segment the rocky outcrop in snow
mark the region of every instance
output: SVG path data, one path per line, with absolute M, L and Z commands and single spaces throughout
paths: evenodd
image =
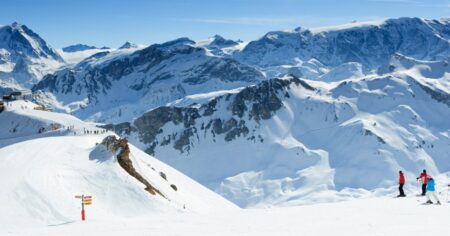
M 130 149 L 128 145 L 128 141 L 125 139 L 118 139 L 113 135 L 104 138 L 102 143 L 109 151 L 113 153 L 117 153 L 117 160 L 120 166 L 129 174 L 135 178 L 140 182 L 146 186 L 145 190 L 153 195 L 157 194 L 164 198 L 166 198 L 160 191 L 151 184 L 140 174 L 136 170 L 133 166 L 133 164 L 129 157 L 130 153 Z

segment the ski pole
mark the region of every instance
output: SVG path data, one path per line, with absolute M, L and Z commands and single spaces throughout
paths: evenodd
M 417 191 L 420 195 L 419 190 L 419 181 L 417 178 L 416 180 Z
M 450 190 L 450 183 L 447 187 L 447 196 L 445 200 L 447 203 L 448 201 L 448 193 Z

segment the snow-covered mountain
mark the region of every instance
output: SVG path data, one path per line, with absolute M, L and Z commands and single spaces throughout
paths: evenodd
M 449 19 L 439 20 L 428 20 L 417 18 L 399 18 L 369 22 L 358 22 L 337 26 L 308 29 L 300 28 L 290 31 L 276 31 L 268 33 L 258 40 L 252 41 L 242 50 L 235 53 L 234 57 L 247 64 L 263 68 L 270 75 L 281 75 L 294 72 L 299 76 L 305 76 L 311 79 L 315 79 L 324 74 L 329 70 L 346 63 L 361 63 L 364 73 L 376 69 L 393 55 L 400 54 L 422 60 L 436 60 L 447 58 L 450 53 L 450 23 Z
M 165 106 L 149 111 L 130 123 L 124 123 L 114 127 L 119 132 L 130 137 L 133 143 L 160 159 L 241 206 L 292 205 L 329 200 L 331 195 L 340 196 L 351 188 L 377 189 L 395 185 L 397 171 L 402 168 L 410 177 L 426 168 L 432 176 L 450 170 L 447 158 L 450 154 L 450 124 L 445 117 L 450 116 L 450 67 L 446 61 L 426 62 L 398 55 L 393 57 L 379 71 L 380 75 L 354 77 L 338 82 L 323 82 L 287 77 L 265 81 L 251 87 L 215 94 L 194 95 Z
M 72 45 L 65 47 L 61 49 L 64 52 L 75 52 L 87 50 L 94 49 L 101 49 L 94 46 L 90 46 L 85 44 L 76 44 Z M 107 48 L 101 48 L 104 49 L 109 49 Z
M 131 43 L 127 41 L 128 42 L 126 42 L 120 47 L 119 48 L 119 49 L 123 49 L 138 48 L 139 46 L 139 45 L 132 43 Z
M 1 87 L 10 87 L 29 88 L 42 78 L 45 74 L 53 72 L 59 67 L 64 64 L 63 58 L 42 39 L 39 35 L 35 33 L 26 26 L 16 22 L 12 24 L 0 27 L 0 81 L 2 82 Z
M 125 48 L 110 52 L 98 53 L 82 61 L 73 67 L 65 68 L 53 74 L 48 75 L 33 88 L 34 91 L 40 90 L 51 93 L 56 99 L 52 106 L 72 111 L 81 118 L 102 121 L 126 121 L 150 109 L 167 103 L 183 97 L 187 95 L 234 88 L 251 84 L 259 81 L 264 78 L 262 73 L 231 58 L 225 58 L 212 55 L 206 48 L 194 46 L 195 42 L 186 38 L 182 38 L 162 44 L 156 44 L 143 49 L 131 48 Z
M 219 35 L 215 35 L 205 40 L 198 41 L 195 45 L 199 47 L 203 47 L 209 50 L 213 54 L 218 56 L 222 56 L 229 55 L 242 48 L 242 47 L 246 44 L 241 41 L 234 41 L 230 39 L 226 39 Z
M 193 212 L 202 213 L 214 211 L 237 209 L 234 205 L 179 172 L 148 155 L 130 144 L 122 145 L 110 131 L 106 133 L 94 124 L 86 123 L 70 115 L 39 110 L 37 105 L 30 102 L 16 101 L 9 103 L 0 115 L 2 122 L 0 129 L 0 187 L 2 191 L 0 200 L 7 204 L 0 204 L 0 209 L 3 213 L 0 218 L 4 224 L 13 227 L 70 223 L 79 220 L 81 204 L 74 196 L 84 194 L 93 196 L 93 205 L 86 207 L 87 219 L 93 221 L 100 219 L 126 219 L 170 212 Z M 99 131 L 96 135 L 91 131 Z M 86 129 L 91 134 L 85 134 Z

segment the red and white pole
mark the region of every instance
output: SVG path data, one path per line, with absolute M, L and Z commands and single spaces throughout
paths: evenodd
M 84 202 L 84 195 L 82 195 L 82 206 L 81 217 L 82 221 L 85 221 L 85 217 Z

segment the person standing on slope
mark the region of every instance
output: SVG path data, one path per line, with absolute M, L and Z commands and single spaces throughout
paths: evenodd
M 439 205 L 441 204 L 437 195 L 435 191 L 435 184 L 434 179 L 430 177 L 428 180 L 427 186 L 426 189 L 427 193 L 426 191 L 427 199 L 428 199 L 426 203 L 429 204 L 433 204 L 433 202 L 431 198 L 437 202 L 435 203 Z
M 419 177 L 416 178 L 416 180 L 421 179 L 422 183 L 422 194 L 420 195 L 425 196 L 427 187 L 428 177 L 428 176 L 425 169 L 424 169 L 422 173 L 421 173 Z
M 402 171 L 399 171 L 399 195 L 396 197 L 406 197 L 406 196 L 404 192 L 403 187 L 405 183 L 405 179 L 404 175 Z

